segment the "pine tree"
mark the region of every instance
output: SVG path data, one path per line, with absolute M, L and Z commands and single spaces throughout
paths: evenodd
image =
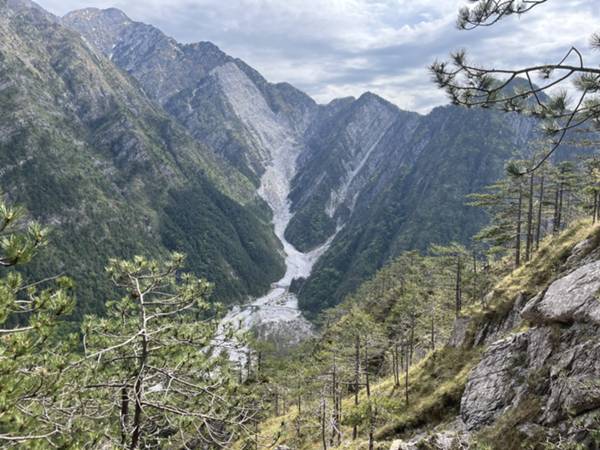
M 508 165 L 508 176 L 486 188 L 486 192 L 469 195 L 469 205 L 483 208 L 488 214 L 490 218 L 490 224 L 482 229 L 475 238 L 490 244 L 490 253 L 503 255 L 511 246 L 514 251 L 514 266 L 518 268 L 521 264 L 523 218 L 523 207 L 525 195 L 522 176 L 515 174 L 513 163 Z
M 586 180 L 583 186 L 583 191 L 589 198 L 589 203 L 588 210 L 594 224 L 597 222 L 600 217 L 600 157 L 596 156 L 591 156 L 585 163 L 585 174 L 587 175 Z
M 114 284 L 126 294 L 120 300 L 107 303 L 107 317 L 87 317 L 82 326 L 84 357 L 72 366 L 81 373 L 77 389 L 83 392 L 80 396 L 80 413 L 85 427 L 109 440 L 105 443 L 118 448 L 176 447 L 214 445 L 227 446 L 250 424 L 256 411 L 252 397 L 243 402 L 243 394 L 225 356 L 209 350 L 216 332 L 213 308 L 206 300 L 211 288 L 207 282 L 180 271 L 184 260 L 181 254 L 173 254 L 168 261 L 152 261 L 138 256 L 131 261 L 111 260 L 107 270 Z M 85 417 L 95 418 L 88 422 Z
M 69 411 L 62 410 L 61 399 L 56 395 L 61 385 L 62 370 L 66 362 L 65 349 L 68 345 L 68 338 L 61 342 L 56 335 L 58 321 L 73 310 L 74 301 L 69 292 L 72 284 L 67 278 L 59 276 L 33 282 L 26 281 L 21 273 L 10 269 L 27 263 L 47 242 L 47 231 L 34 222 L 25 220 L 25 211 L 21 208 L 10 207 L 0 196 L 0 267 L 5 271 L 0 279 L 0 446 L 7 448 L 21 445 L 27 448 L 45 448 L 62 443 L 69 432 Z
M 445 90 L 453 103 L 470 107 L 496 108 L 509 112 L 518 112 L 542 119 L 544 130 L 550 141 L 550 145 L 532 165 L 524 167 L 524 174 L 537 171 L 551 158 L 572 131 L 597 131 L 600 114 L 600 68 L 585 63 L 583 51 L 567 44 L 568 51 L 558 62 L 544 65 L 535 64 L 515 69 L 487 68 L 483 65 L 471 63 L 464 50 L 454 52 L 448 61 L 434 62 L 430 69 L 438 86 Z M 548 0 L 471 0 L 471 6 L 460 9 L 457 24 L 460 29 L 467 30 L 490 26 L 511 16 L 526 14 Z M 593 49 L 600 49 L 600 34 L 594 33 L 590 41 Z M 574 86 L 576 91 L 573 102 L 568 87 Z M 542 80 L 540 86 L 534 83 L 535 79 Z

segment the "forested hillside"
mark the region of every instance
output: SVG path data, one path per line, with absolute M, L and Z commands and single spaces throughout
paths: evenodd
M 103 299 L 110 292 L 108 280 L 101 274 L 108 257 L 141 254 L 163 257 L 172 249 L 190 253 L 189 268 L 216 283 L 216 295 L 223 300 L 233 300 L 263 293 L 284 270 L 278 243 L 269 227 L 270 213 L 266 205 L 257 198 L 251 181 L 229 166 L 192 138 L 142 92 L 132 80 L 77 35 L 57 24 L 55 18 L 41 10 L 19 2 L 2 5 L 1 19 L 2 83 L 0 98 L 2 103 L 0 152 L 2 189 L 12 200 L 23 204 L 33 217 L 53 228 L 55 246 L 28 268 L 28 273 L 43 276 L 60 272 L 73 276 L 78 286 L 78 312 L 101 310 Z
M 530 145 L 535 139 L 535 125 L 530 119 L 493 112 L 469 111 L 450 106 L 436 109 L 427 116 L 421 117 L 400 114 L 396 122 L 381 132 L 361 172 L 349 182 L 351 196 L 342 189 L 342 196 L 333 219 L 343 225 L 328 251 L 318 263 L 313 275 L 303 287 L 300 297 L 305 310 L 315 312 L 327 306 L 333 306 L 393 257 L 408 249 L 425 250 L 430 243 L 468 242 L 487 220 L 480 210 L 469 207 L 464 200 L 466 195 L 478 191 L 501 176 L 505 162 L 513 156 L 526 155 L 531 152 Z M 321 186 L 326 199 L 336 199 L 339 183 Z M 335 169 L 326 164 L 318 164 L 321 173 L 335 173 Z M 352 135 L 343 128 L 336 132 L 343 136 Z M 331 158 L 335 165 L 341 160 L 335 153 Z M 315 155 L 328 154 L 323 150 L 316 150 Z M 311 198 L 316 199 L 320 195 L 311 193 Z M 326 214 L 323 206 L 319 214 Z M 345 140 L 332 138 L 339 143 Z M 346 216 L 346 220 L 337 219 Z
M 414 251 L 404 252 L 322 317 L 323 328 L 318 339 L 308 342 L 283 361 L 267 347 L 256 347 L 261 364 L 254 367 L 254 377 L 264 385 L 261 391 L 270 406 L 256 438 L 263 445 L 277 440 L 283 448 L 381 448 L 402 449 L 425 448 L 443 449 L 464 448 L 507 449 L 540 448 L 596 449 L 600 443 L 598 336 L 600 273 L 597 266 L 600 253 L 598 158 L 591 156 L 580 167 L 567 162 L 547 169 L 528 180 L 509 174 L 504 179 L 470 198 L 490 213 L 491 223 L 479 233 L 479 239 L 490 243 L 486 255 L 457 244 L 431 246 L 424 254 Z M 563 202 L 544 201 L 563 197 Z

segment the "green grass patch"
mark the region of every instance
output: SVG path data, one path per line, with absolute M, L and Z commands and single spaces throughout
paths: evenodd
M 408 434 L 413 430 L 423 427 L 431 428 L 453 418 L 459 411 L 461 397 L 463 393 L 469 372 L 480 359 L 481 349 L 464 350 L 447 347 L 432 353 L 409 371 L 409 404 L 405 403 L 404 378 L 401 379 L 401 386 L 393 388 L 392 394 L 395 401 L 390 420 L 377 430 L 376 436 L 378 440 L 387 439 Z
M 533 448 L 541 448 L 536 446 L 545 439 L 545 433 L 542 432 L 538 437 L 534 432 L 529 436 L 518 429 L 519 425 L 534 421 L 541 413 L 541 406 L 539 398 L 531 396 L 521 401 L 518 406 L 508 411 L 495 421 L 494 425 L 484 428 L 476 435 L 474 440 L 477 442 L 477 448 L 493 450 L 505 450 Z

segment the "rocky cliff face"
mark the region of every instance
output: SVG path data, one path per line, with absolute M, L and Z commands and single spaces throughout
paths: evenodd
M 333 306 L 392 258 L 407 249 L 426 249 L 431 242 L 467 241 L 482 227 L 486 219 L 482 212 L 465 204 L 466 194 L 480 191 L 503 173 L 505 160 L 524 150 L 535 135 L 535 123 L 529 119 L 487 111 L 468 110 L 450 106 L 437 108 L 426 116 L 396 110 L 394 120 L 375 119 L 388 126 L 380 128 L 369 127 L 374 148 L 366 147 L 350 168 L 343 165 L 343 154 L 353 154 L 352 133 L 345 128 L 349 121 L 339 120 L 340 127 L 329 128 L 310 141 L 312 154 L 295 179 L 292 199 L 298 208 L 295 219 L 288 230 L 291 238 L 302 239 L 299 230 L 322 224 L 324 229 L 329 232 L 337 226 L 341 226 L 330 248 L 316 265 L 314 273 L 304 285 L 300 297 L 301 304 L 306 310 L 315 311 L 324 306 Z M 370 116 L 385 117 L 383 110 L 374 115 L 372 107 L 389 111 L 384 103 L 367 98 L 355 102 L 371 102 Z M 326 213 L 332 204 L 336 205 L 334 220 Z M 312 234 L 308 234 L 322 240 L 327 233 Z M 309 191 L 313 186 L 320 186 L 314 194 Z M 311 183 L 302 182 L 302 177 L 309 177 Z M 334 154 L 328 159 L 331 148 Z
M 258 140 L 254 129 L 261 126 L 260 122 L 271 121 L 275 117 L 290 135 L 297 135 L 307 127 L 311 116 L 318 106 L 314 101 L 288 84 L 270 84 L 257 72 L 242 61 L 226 54 L 213 44 L 208 42 L 181 44 L 168 37 L 155 27 L 130 20 L 123 12 L 115 9 L 102 10 L 89 8 L 68 13 L 62 20 L 63 24 L 80 33 L 118 66 L 138 80 L 146 93 L 157 101 L 197 139 L 207 144 L 241 171 L 253 179 L 257 187 L 270 158 L 269 144 Z M 253 109 L 255 125 L 248 123 L 247 112 L 256 104 L 267 106 L 260 111 Z
M 600 231 L 597 227 L 591 236 L 574 247 L 565 258 L 552 282 L 534 296 L 520 295 L 511 310 L 493 322 L 480 322 L 477 326 L 468 317 L 457 321 L 450 345 L 461 348 L 483 345 L 486 349 L 480 361 L 469 375 L 460 404 L 460 414 L 456 421 L 443 429 L 410 442 L 396 441 L 396 448 L 414 449 L 426 444 L 438 449 L 475 448 L 482 440 L 493 449 L 543 448 L 544 443 L 557 446 L 552 448 L 575 448 L 600 449 Z M 489 445 L 489 436 L 500 440 Z

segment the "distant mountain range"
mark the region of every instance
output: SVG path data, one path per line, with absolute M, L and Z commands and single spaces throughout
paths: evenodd
M 160 256 L 172 248 L 188 253 L 190 269 L 216 283 L 216 299 L 238 301 L 263 294 L 285 271 L 280 246 L 269 223 L 272 217 L 260 178 L 283 150 L 295 160 L 287 183 L 270 188 L 288 194 L 292 215 L 284 237 L 303 253 L 332 241 L 306 281 L 295 283 L 302 309 L 310 316 L 338 302 L 392 257 L 406 249 L 425 249 L 431 242 L 468 241 L 486 220 L 482 213 L 465 205 L 464 196 L 498 179 L 508 158 L 525 152 L 536 135 L 535 121 L 518 115 L 445 106 L 425 115 L 404 111 L 372 93 L 320 105 L 304 93 L 286 83 L 271 84 L 243 61 L 223 53 L 213 43 L 180 44 L 152 26 L 133 21 L 117 9 L 83 9 L 57 18 L 28 2 L 11 0 L 0 7 L 0 73 L 0 161 L 5 169 L 0 176 L 0 186 L 42 221 L 55 226 L 60 237 L 45 259 L 30 270 L 49 273 L 59 268 L 84 279 L 82 294 L 94 309 L 102 300 L 104 278 L 83 276 L 91 270 L 99 273 L 108 256 L 127 256 L 139 252 Z

